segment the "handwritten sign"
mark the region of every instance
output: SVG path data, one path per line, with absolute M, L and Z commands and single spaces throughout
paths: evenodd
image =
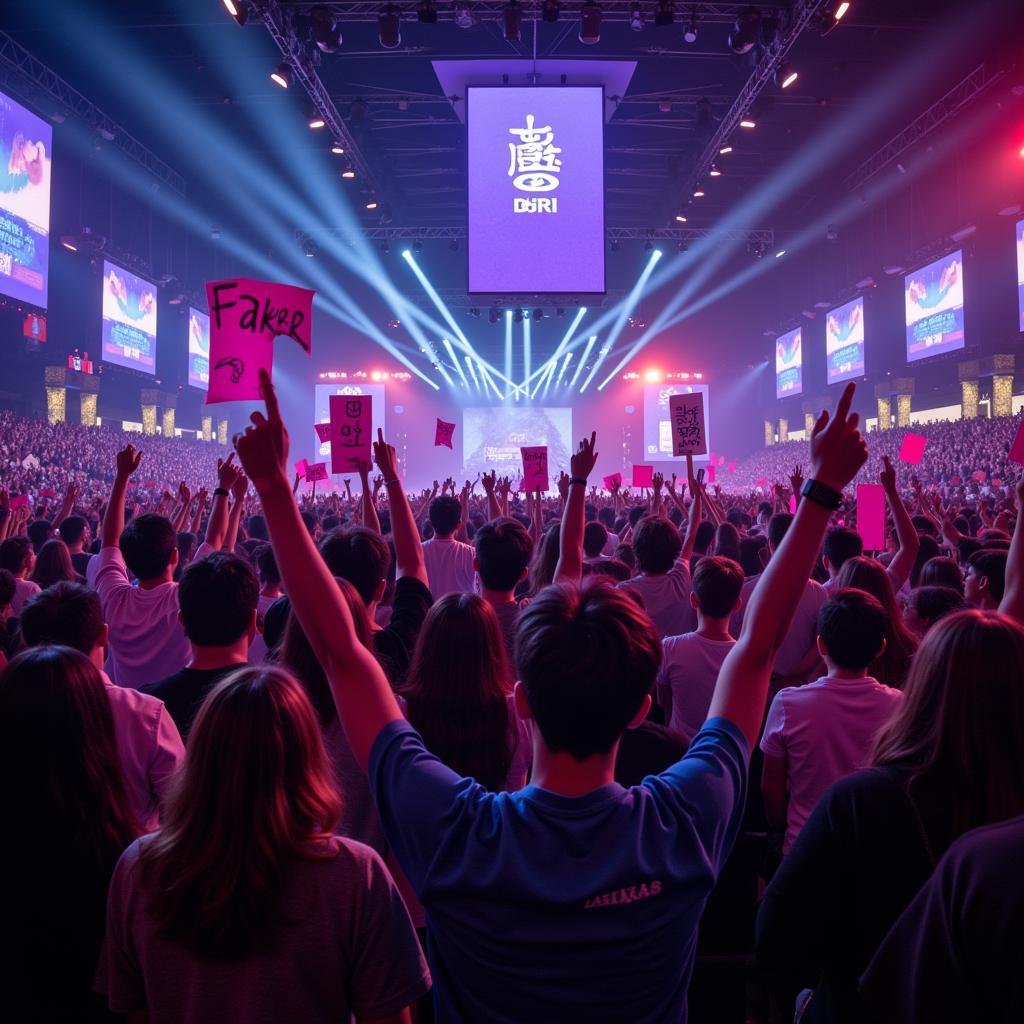
M 886 546 L 885 523 L 885 494 L 882 484 L 858 484 L 856 491 L 857 513 L 857 531 L 862 539 L 865 550 L 882 550 Z
M 330 400 L 330 433 L 332 473 L 357 471 L 361 463 L 371 462 L 372 398 L 367 395 L 331 395 Z
M 1024 421 L 1023 419 L 1019 427 L 1009 453 L 1009 458 L 1013 461 L 1024 466 Z
M 307 466 L 305 477 L 308 482 L 313 483 L 328 479 L 327 463 L 315 463 Z
M 653 487 L 653 467 L 649 465 L 633 465 L 632 487 Z
M 898 459 L 909 464 L 920 464 L 927 444 L 927 438 L 921 435 L 907 433 L 904 437 Z
M 295 473 L 302 478 L 305 478 L 308 467 L 308 462 L 305 458 L 297 461 L 295 465 Z
M 615 473 L 603 478 L 603 483 L 605 490 L 612 491 L 622 485 L 622 473 Z
M 206 283 L 206 290 L 211 319 L 210 342 L 210 380 L 205 402 L 209 404 L 231 401 L 259 399 L 259 369 L 272 369 L 274 337 L 286 334 L 310 353 L 313 291 L 289 285 L 239 278 Z
M 437 417 L 434 447 L 445 446 L 452 450 L 452 438 L 455 427 L 455 423 L 448 423 Z
M 549 488 L 548 463 L 548 451 L 546 446 L 535 446 L 533 447 L 521 447 L 521 453 L 523 465 L 523 477 L 522 488 L 528 492 L 539 490 L 546 492 Z
M 669 397 L 669 414 L 674 456 L 681 456 L 686 454 L 701 455 L 708 453 L 704 419 L 703 393 L 695 392 L 691 394 L 677 394 Z
M 314 429 L 320 442 L 323 443 L 330 441 L 331 429 L 331 424 L 328 422 L 314 423 Z

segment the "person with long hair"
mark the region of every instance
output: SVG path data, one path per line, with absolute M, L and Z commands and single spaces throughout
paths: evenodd
M 514 681 L 495 612 L 482 598 L 467 593 L 443 597 L 429 612 L 419 636 L 407 679 L 402 689 L 407 719 L 423 738 L 426 748 L 452 769 L 494 791 L 519 789 L 524 785 L 531 758 L 531 741 L 527 728 L 516 715 L 511 698 Z
M 535 550 L 529 573 L 529 592 L 531 597 L 536 596 L 539 592 L 552 583 L 559 554 L 559 527 L 557 523 L 548 527 L 543 534 Z
M 793 989 L 815 989 L 802 1019 L 806 1022 L 861 1022 L 871 1017 L 858 994 L 858 980 L 885 934 L 919 890 L 951 843 L 967 830 L 1024 814 L 1024 629 L 1006 615 L 965 610 L 940 620 L 925 636 L 913 660 L 901 706 L 877 737 L 870 767 L 834 784 L 823 796 L 768 887 L 758 917 L 757 954 L 761 964 Z
M 255 1019 L 285 1021 L 410 1020 L 407 1007 L 429 988 L 429 976 L 401 898 L 381 860 L 369 847 L 331 834 L 341 806 L 313 708 L 300 683 L 282 669 L 245 667 L 222 681 L 205 699 L 190 736 L 187 762 L 170 797 L 162 830 L 133 843 L 120 859 L 111 884 L 105 945 L 96 981 L 116 1013 L 148 1012 L 151 1024 Z
M 41 589 L 45 589 L 55 583 L 62 582 L 82 582 L 82 578 L 75 569 L 67 546 L 62 539 L 51 539 L 44 543 L 37 556 L 31 578 Z
M 91 990 L 101 945 L 108 885 L 118 857 L 141 831 L 132 816 L 116 746 L 113 717 L 100 672 L 84 654 L 63 646 L 50 645 L 23 652 L 0 675 L 0 796 L 6 821 L 0 840 L 0 892 L 8 941 L 0 972 L 4 1014 L 9 1020 L 90 1022 L 110 1020 L 104 1001 Z
M 902 688 L 917 644 L 917 638 L 907 625 L 902 610 L 897 601 L 891 577 L 885 567 L 877 560 L 864 556 L 850 558 L 843 565 L 836 579 L 836 588 L 855 588 L 869 593 L 881 603 L 886 616 L 885 647 L 868 667 L 868 673 L 879 681 L 890 687 Z

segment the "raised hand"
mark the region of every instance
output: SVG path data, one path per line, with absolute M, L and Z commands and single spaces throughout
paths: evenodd
M 125 479 L 129 478 L 139 467 L 143 453 L 141 449 L 137 451 L 133 445 L 129 443 L 122 450 L 117 453 L 116 460 L 116 469 L 117 475 Z
M 896 490 L 897 477 L 896 472 L 888 457 L 883 455 L 883 468 L 880 472 L 879 477 L 879 481 L 884 488 L 888 491 Z
M 658 472 L 653 474 L 652 481 L 652 485 L 655 492 L 660 492 L 664 485 L 664 477 L 662 473 Z
M 560 471 L 557 486 L 560 495 L 563 500 L 567 499 L 570 481 L 570 477 L 564 471 Z
M 248 479 L 243 472 L 239 471 L 238 475 L 231 489 L 235 502 L 241 502 L 245 499 L 249 483 Z
M 850 382 L 844 390 L 837 405 L 834 416 L 830 417 L 828 411 L 823 411 L 815 425 L 810 442 L 813 479 L 840 492 L 854 477 L 867 460 L 868 454 L 866 444 L 858 428 L 859 415 L 850 411 L 856 387 L 854 382 Z
M 494 492 L 497 482 L 497 472 L 492 470 L 490 473 L 483 473 L 481 479 L 481 480 L 485 493 L 489 495 Z
M 572 478 L 586 480 L 596 464 L 599 453 L 595 452 L 596 432 L 592 432 L 589 440 L 585 438 L 581 441 L 577 452 L 571 456 L 570 471 Z
M 397 479 L 396 453 L 394 447 L 386 443 L 383 437 L 382 429 L 378 428 L 378 438 L 373 444 L 373 452 L 375 461 L 382 475 L 384 483 Z
M 796 464 L 790 477 L 790 481 L 793 495 L 799 497 L 804 482 L 804 478 L 802 472 L 802 465 Z
M 230 492 L 237 481 L 238 477 L 242 472 L 242 468 L 234 463 L 234 454 L 232 451 L 226 459 L 218 459 L 217 471 L 218 475 L 219 487 Z
M 261 368 L 260 375 L 261 390 L 266 406 L 266 416 L 258 411 L 252 413 L 250 418 L 252 424 L 234 438 L 234 446 L 245 473 L 261 495 L 279 485 L 288 486 L 287 458 L 289 447 L 289 436 L 281 418 L 276 394 L 267 371 Z
M 672 497 L 676 497 L 676 487 L 677 477 L 676 473 L 672 473 L 670 479 L 665 483 L 667 491 Z

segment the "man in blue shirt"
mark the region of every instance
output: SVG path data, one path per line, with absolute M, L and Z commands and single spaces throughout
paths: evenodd
M 706 723 L 679 764 L 629 790 L 614 784 L 614 765 L 621 733 L 646 718 L 660 658 L 659 634 L 628 596 L 597 583 L 580 588 L 586 481 L 597 460 L 594 435 L 574 454 L 554 587 L 543 592 L 520 617 L 517 639 L 516 709 L 533 723 L 533 783 L 516 794 L 495 794 L 454 772 L 427 751 L 417 733 L 405 722 L 381 668 L 356 637 L 348 608 L 303 527 L 287 475 L 288 440 L 268 374 L 260 377 L 267 408 L 235 442 L 244 468 L 260 495 L 282 574 L 296 614 L 326 672 L 353 753 L 367 769 L 383 824 L 400 863 L 426 908 L 437 1017 L 444 1022 L 597 1020 L 647 1022 L 684 1021 L 699 917 L 739 827 L 745 793 L 747 759 L 761 723 L 772 663 L 815 561 L 834 500 L 867 458 L 851 407 L 853 384 L 844 391 L 831 424 L 823 412 L 812 439 L 815 493 L 801 503 L 793 524 L 751 599 L 742 635 L 723 666 Z M 412 516 L 396 472 L 394 451 L 379 434 L 374 454 L 387 488 L 396 531 Z

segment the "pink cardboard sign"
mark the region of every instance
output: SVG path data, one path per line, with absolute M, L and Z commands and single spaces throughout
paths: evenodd
M 1013 461 L 1024 466 L 1024 421 L 1023 419 L 1019 427 L 1009 453 L 1009 458 Z
M 736 468 L 737 463 L 734 461 L 729 461 L 727 465 L 727 473 L 734 473 Z
M 314 429 L 321 444 L 329 442 L 331 433 L 331 424 L 328 422 L 314 423 Z
M 303 478 L 305 478 L 308 467 L 308 462 L 305 458 L 296 462 L 295 469 L 296 474 Z
M 972 478 L 978 482 L 984 482 L 987 475 L 985 471 L 981 470 L 977 470 L 972 474 Z M 1012 458 L 1012 451 L 1011 456 Z
M 30 501 L 26 495 L 22 494 L 23 495 L 17 495 L 11 498 L 9 507 L 12 509 L 28 506 Z
M 445 446 L 452 450 L 452 437 L 456 425 L 437 418 L 436 423 L 435 439 L 434 446 Z
M 327 463 L 317 463 L 307 466 L 305 477 L 308 482 L 312 483 L 328 479 Z
M 228 401 L 260 399 L 258 378 L 260 368 L 271 370 L 274 338 L 282 334 L 292 338 L 308 352 L 311 348 L 311 333 L 313 291 L 283 284 L 241 278 L 207 283 L 206 288 L 211 320 L 210 341 L 210 380 L 205 402 L 211 404 Z
M 372 397 L 367 395 L 331 395 L 330 400 L 330 433 L 332 473 L 343 473 L 358 470 L 360 464 L 371 461 Z
M 622 473 L 615 473 L 603 478 L 603 485 L 606 490 L 611 491 L 622 484 Z
M 653 467 L 649 465 L 633 465 L 632 487 L 653 487 Z
M 705 426 L 703 395 L 700 391 L 689 394 L 678 394 L 669 396 L 669 413 L 674 456 L 681 456 L 686 454 L 701 455 L 708 454 Z
M 927 438 L 921 435 L 909 433 L 904 436 L 898 459 L 909 464 L 919 464 L 923 456 L 927 442 Z
M 521 453 L 523 465 L 523 476 L 522 489 L 528 492 L 539 490 L 546 492 L 549 488 L 548 463 L 548 451 L 546 446 L 534 446 L 532 447 L 521 447 Z
M 882 484 L 858 484 L 856 491 L 857 513 L 857 531 L 861 537 L 866 550 L 882 550 L 886 547 L 885 528 L 885 494 Z

